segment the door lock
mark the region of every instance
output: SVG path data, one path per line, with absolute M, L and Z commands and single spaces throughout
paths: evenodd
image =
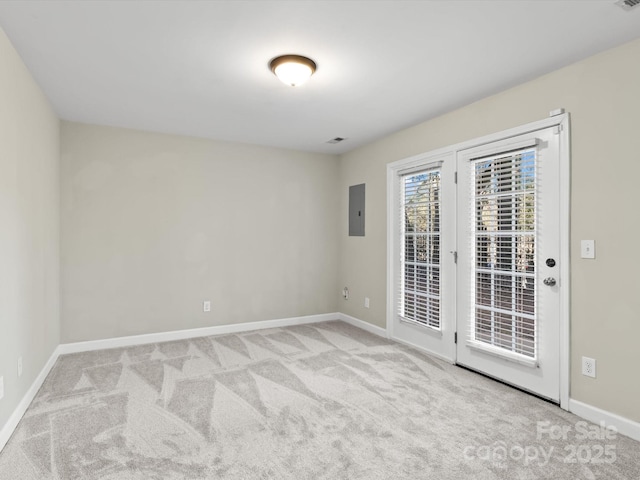
M 556 279 L 552 277 L 548 277 L 543 280 L 543 283 L 548 286 L 550 286 L 552 287 L 556 285 Z

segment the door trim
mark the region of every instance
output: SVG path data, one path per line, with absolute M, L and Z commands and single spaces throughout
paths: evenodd
M 423 153 L 387 164 L 387 330 L 393 339 L 393 329 L 394 313 L 393 296 L 395 269 L 394 251 L 398 240 L 394 235 L 394 205 L 395 182 L 399 171 L 418 166 L 432 158 L 453 155 L 454 162 L 460 151 L 473 148 L 551 127 L 557 127 L 560 145 L 560 203 L 559 207 L 560 235 L 560 254 L 564 261 L 559 265 L 560 299 L 560 336 L 559 340 L 560 350 L 560 369 L 559 373 L 560 383 L 560 407 L 569 410 L 570 376 L 570 301 L 571 284 L 570 273 L 571 269 L 570 244 L 570 186 L 570 114 L 564 113 L 555 116 L 502 131 Z M 455 363 L 455 347 L 451 356 L 447 360 Z

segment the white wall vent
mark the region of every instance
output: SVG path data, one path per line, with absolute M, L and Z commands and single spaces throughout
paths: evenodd
M 640 5 L 640 0 L 619 0 L 615 3 L 625 10 L 629 11 L 636 8 Z

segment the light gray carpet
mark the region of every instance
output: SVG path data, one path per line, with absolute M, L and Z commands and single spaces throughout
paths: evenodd
M 640 479 L 640 444 L 625 437 L 579 439 L 587 424 L 557 407 L 500 384 L 338 321 L 61 356 L 9 443 L 0 454 L 0 479 L 383 479 Z M 557 433 L 566 430 L 565 439 L 552 440 L 547 432 Z

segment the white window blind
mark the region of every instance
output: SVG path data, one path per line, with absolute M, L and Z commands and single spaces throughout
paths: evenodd
M 526 149 L 472 160 L 471 191 L 471 211 L 475 212 L 471 224 L 473 261 L 471 301 L 473 322 L 469 334 L 471 340 L 530 358 L 536 358 L 536 287 L 535 283 L 536 259 L 536 148 Z
M 441 173 L 439 168 L 430 168 L 401 175 L 401 203 L 402 207 L 401 222 L 401 260 L 399 294 L 399 315 L 402 319 L 437 329 L 440 329 L 440 237 Z

